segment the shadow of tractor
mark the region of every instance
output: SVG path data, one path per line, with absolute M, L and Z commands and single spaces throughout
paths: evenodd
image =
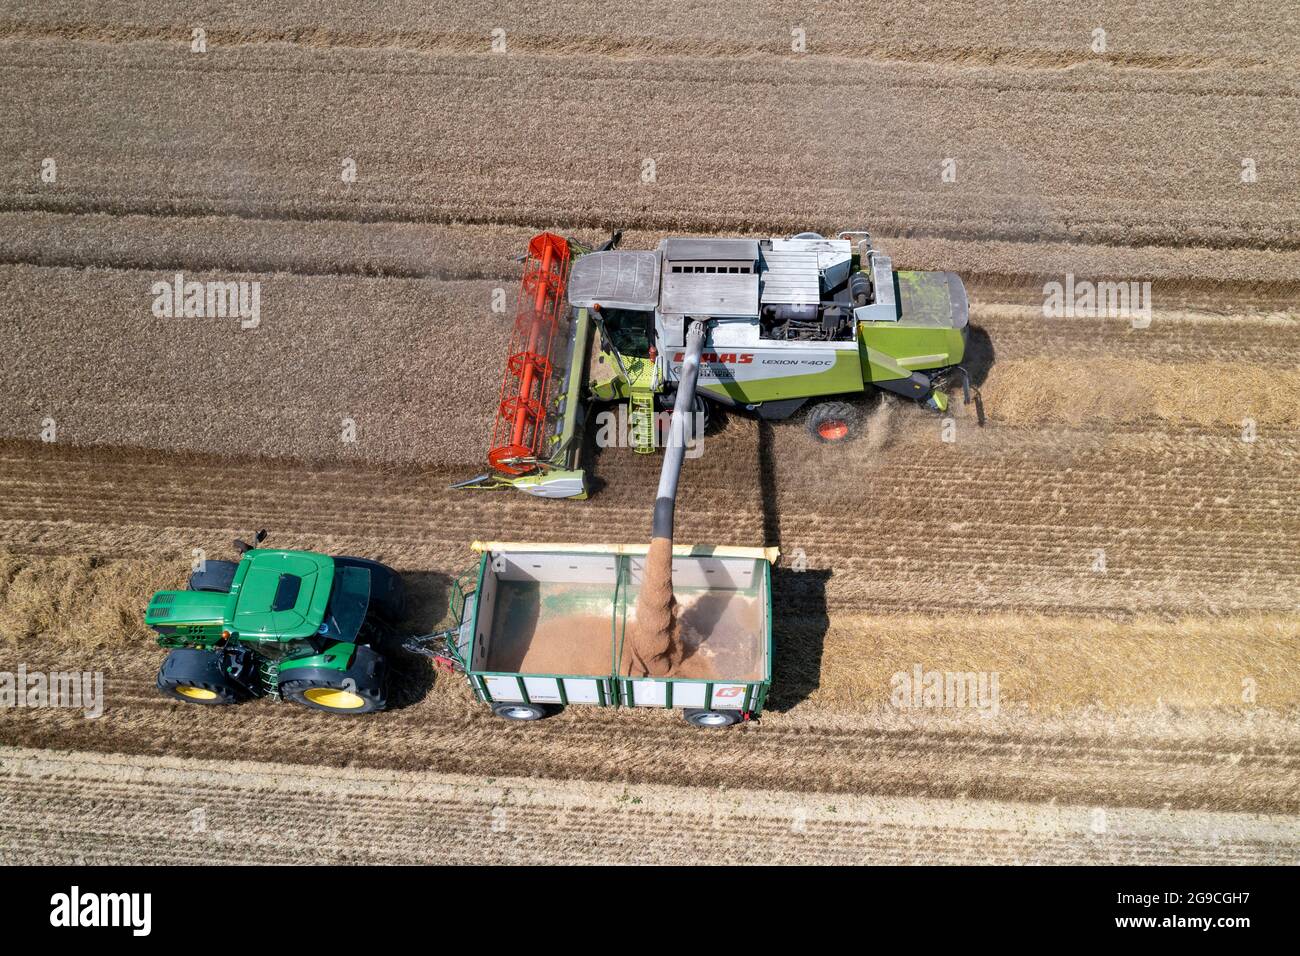
M 407 614 L 397 630 L 403 635 L 426 634 L 450 625 L 448 606 L 451 590 L 451 577 L 443 573 L 428 571 L 404 571 L 401 575 L 406 588 L 407 600 Z M 436 680 L 437 671 L 430 658 L 397 648 L 389 656 L 388 710 L 399 709 L 420 702 L 432 689 Z

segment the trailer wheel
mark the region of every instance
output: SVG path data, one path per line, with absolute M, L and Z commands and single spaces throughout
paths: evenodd
M 857 409 L 848 403 L 840 402 L 827 402 L 817 404 L 809 411 L 806 421 L 806 427 L 815 440 L 824 444 L 836 444 L 849 441 L 856 437 L 858 431 L 859 417 Z
M 712 710 L 693 708 L 684 708 L 683 715 L 686 721 L 697 727 L 723 727 L 732 725 L 739 722 L 740 717 L 739 712 L 728 710 Z
M 497 703 L 492 706 L 493 713 L 498 716 L 509 720 L 522 721 L 532 721 L 541 719 L 547 716 L 548 712 L 546 708 L 538 704 L 526 703 Z
M 165 695 L 184 702 L 206 705 L 222 705 L 238 703 L 247 695 L 225 675 L 222 655 L 216 652 L 191 649 L 176 649 L 169 654 L 159 671 L 156 683 L 157 688 Z

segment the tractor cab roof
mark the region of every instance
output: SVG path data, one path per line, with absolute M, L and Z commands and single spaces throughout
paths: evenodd
M 313 552 L 255 549 L 245 554 L 232 585 L 234 601 L 233 627 L 242 636 L 259 636 L 284 640 L 300 638 L 316 633 L 324 620 L 335 574 L 334 560 L 330 556 Z

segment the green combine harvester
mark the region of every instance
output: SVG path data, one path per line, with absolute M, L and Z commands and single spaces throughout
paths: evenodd
M 159 645 L 172 650 L 160 669 L 156 685 L 164 694 L 186 702 L 211 705 L 232 704 L 259 696 L 290 700 L 315 709 L 342 714 L 362 714 L 385 708 L 387 663 L 384 650 L 404 612 L 403 580 L 389 567 L 363 558 L 337 557 L 312 552 L 265 549 L 235 541 L 241 561 L 208 561 L 191 575 L 187 590 L 154 593 L 145 614 L 145 623 L 156 632 Z M 266 537 L 264 529 L 254 538 L 257 545 Z
M 971 401 L 970 379 L 962 365 L 969 335 L 967 297 L 961 278 L 950 272 L 896 271 L 865 232 L 843 232 L 831 240 L 814 233 L 768 239 L 669 238 L 647 252 L 618 250 L 619 233 L 594 251 L 550 232 L 531 240 L 489 457 L 491 471 L 454 486 L 468 488 L 514 488 L 545 498 L 586 498 L 587 484 L 580 460 L 589 409 L 623 404 L 620 433 L 636 453 L 653 453 L 660 443 L 658 414 L 673 406 L 689 328 L 699 321 L 707 326 L 694 405 L 697 434 L 715 405 L 775 421 L 802 411 L 812 439 L 823 444 L 851 441 L 862 426 L 857 400 L 873 388 L 905 397 L 939 414 L 949 410 L 949 390 L 960 385 L 965 402 Z M 974 392 L 981 425 L 984 412 Z

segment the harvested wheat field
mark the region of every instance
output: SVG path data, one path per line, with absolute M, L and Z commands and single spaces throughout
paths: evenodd
M 302 862 L 294 832 L 327 832 L 334 857 L 356 862 L 1300 862 L 1300 159 L 1300 29 L 1287 7 L 1244 2 L 1226 33 L 1217 10 L 1158 1 L 1049 15 L 1027 0 L 903 7 L 868 17 L 858 7 L 723 3 L 704 23 L 690 5 L 653 0 L 628 18 L 601 4 L 556 0 L 530 17 L 469 0 L 432 13 L 427 4 L 362 2 L 302 12 L 245 0 L 202 13 L 170 0 L 97 11 L 70 1 L 0 12 L 0 416 L 0 671 L 102 671 L 104 712 L 0 707 L 0 860 L 7 862 L 170 862 L 177 818 L 205 807 L 207 859 Z M 531 726 L 497 720 L 458 677 L 402 656 L 386 712 L 348 720 L 268 701 L 204 709 L 165 699 L 153 686 L 162 653 L 140 619 L 151 592 L 183 583 L 195 550 L 229 558 L 231 538 L 267 526 L 273 546 L 369 556 L 401 570 L 414 597 L 406 626 L 428 632 L 444 621 L 452 579 L 473 562 L 470 541 L 645 542 L 660 459 L 589 448 L 594 496 L 581 503 L 446 488 L 483 470 L 508 336 L 524 246 L 542 228 L 596 242 L 617 225 L 629 250 L 682 234 L 765 236 L 866 227 L 899 268 L 954 270 L 970 290 L 973 359 L 990 423 L 955 405 L 953 429 L 909 403 L 870 399 L 866 434 L 840 449 L 813 445 L 802 426 L 727 414 L 683 471 L 676 541 L 782 547 L 773 578 L 774 684 L 762 719 L 717 733 L 690 727 L 675 712 L 575 707 Z M 1043 317 L 1044 283 L 1079 278 L 1152 283 L 1150 320 Z M 175 277 L 260 284 L 260 321 L 156 315 L 152 288 Z M 993 707 L 927 707 L 897 689 L 925 671 L 998 675 Z M 203 26 L 208 50 L 191 53 L 191 28 Z M 1097 25 L 1108 29 L 1107 53 L 1089 48 Z

